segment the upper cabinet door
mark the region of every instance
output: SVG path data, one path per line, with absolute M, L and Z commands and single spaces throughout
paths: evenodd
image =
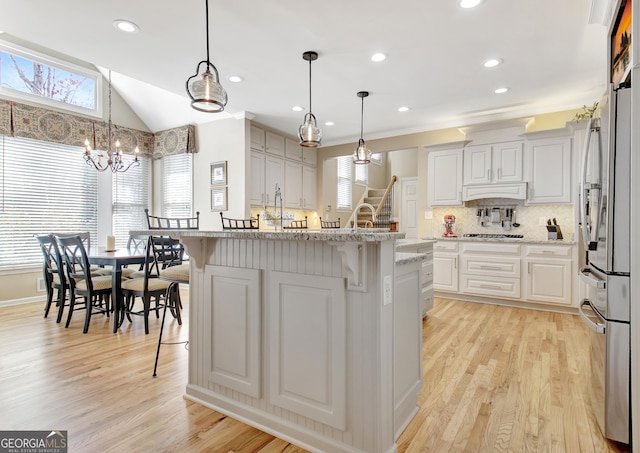
M 297 141 L 289 138 L 285 138 L 285 157 L 288 159 L 294 160 L 298 162 L 302 162 L 302 152 L 303 154 L 302 148 Z
M 492 162 L 491 145 L 478 145 L 476 146 L 469 146 L 464 148 L 464 185 L 479 184 L 489 184 L 492 180 L 492 167 L 491 169 Z
M 302 157 L 303 161 L 305 164 L 309 164 L 315 166 L 317 163 L 317 152 L 316 148 L 303 148 L 302 151 Z
M 250 145 L 251 149 L 252 149 L 264 152 L 265 150 L 265 130 L 256 126 L 252 125 L 250 129 Z
M 553 138 L 531 139 L 526 142 L 526 172 L 529 185 L 527 204 L 548 204 L 571 203 L 571 137 L 555 137 Z
M 496 144 L 492 146 L 492 174 L 495 182 L 519 182 L 523 181 L 523 141 L 515 141 Z
M 266 198 L 265 197 L 265 155 L 257 152 L 252 152 L 250 161 L 251 169 L 251 179 L 250 204 L 254 206 L 264 206 Z
M 462 197 L 462 182 L 463 164 L 462 166 L 463 154 L 462 149 L 451 149 L 453 150 L 430 151 L 428 155 L 428 201 L 430 206 L 459 206 L 463 204 Z
M 274 133 L 267 130 L 265 134 L 266 152 L 268 153 L 284 157 L 285 153 L 285 141 L 283 136 Z

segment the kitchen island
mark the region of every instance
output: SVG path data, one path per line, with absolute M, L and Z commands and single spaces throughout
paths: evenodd
M 421 387 L 421 346 L 420 279 L 422 254 L 402 255 L 396 265 L 395 242 L 405 234 L 370 230 L 298 231 L 282 232 L 251 230 L 240 231 L 154 230 L 135 233 L 178 236 L 190 255 L 190 322 L 189 377 L 185 397 L 312 451 L 351 452 L 390 452 L 398 450 L 394 442 L 417 411 L 417 397 Z

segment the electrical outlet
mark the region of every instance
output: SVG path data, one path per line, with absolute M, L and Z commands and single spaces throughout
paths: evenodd
M 539 225 L 541 226 L 545 226 L 547 223 L 546 218 L 544 217 L 539 217 Z
M 383 305 L 387 305 L 391 303 L 392 301 L 392 276 L 390 275 L 385 275 L 383 281 L 383 289 L 384 293 L 383 298 Z

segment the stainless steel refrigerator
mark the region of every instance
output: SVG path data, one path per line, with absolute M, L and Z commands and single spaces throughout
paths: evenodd
M 585 265 L 580 271 L 580 277 L 587 285 L 587 297 L 580 302 L 580 315 L 590 328 L 590 348 L 591 360 L 590 399 L 601 430 L 607 438 L 624 443 L 630 443 L 630 219 L 631 87 L 621 85 L 617 90 L 610 89 L 599 105 L 600 116 L 590 124 L 583 154 L 580 199 L 580 243 Z

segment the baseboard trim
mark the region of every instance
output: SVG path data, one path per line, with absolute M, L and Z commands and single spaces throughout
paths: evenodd
M 46 300 L 46 295 L 44 296 L 34 296 L 26 298 L 7 300 L 0 301 L 0 308 L 5 307 L 19 305 L 23 305 L 33 303 L 44 303 Z

